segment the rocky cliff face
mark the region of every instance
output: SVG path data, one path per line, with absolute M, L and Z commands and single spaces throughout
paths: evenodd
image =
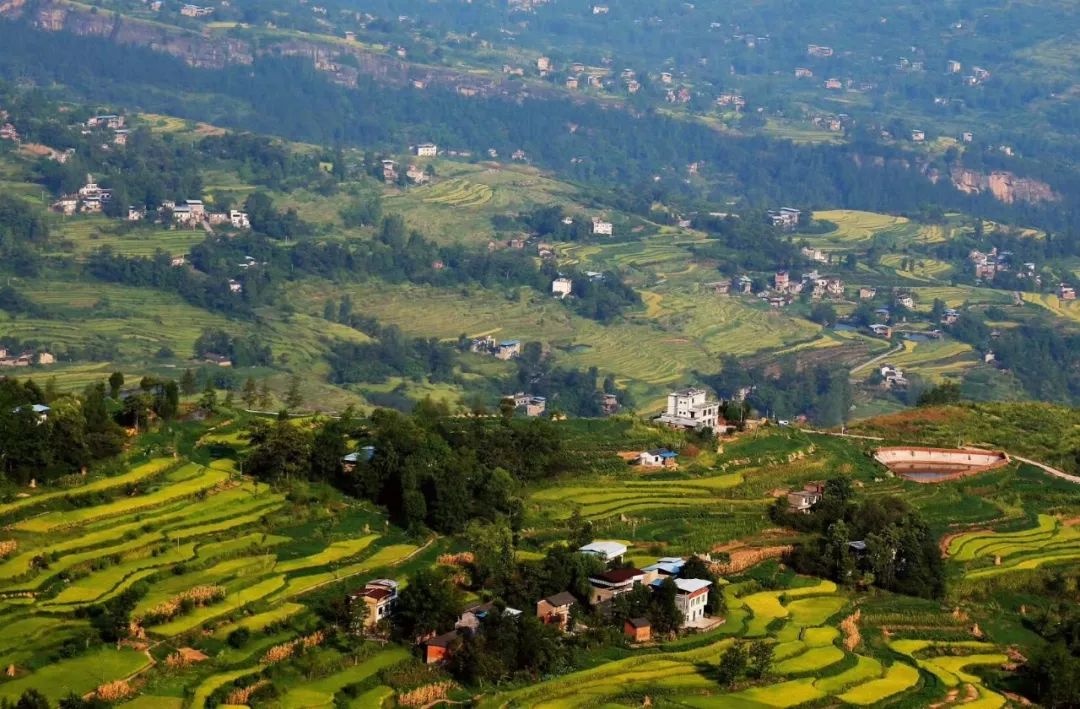
M 69 32 L 77 35 L 102 37 L 118 43 L 142 46 L 177 57 L 196 68 L 220 69 L 230 65 L 251 65 L 257 56 L 270 55 L 298 56 L 310 59 L 317 70 L 328 73 L 335 82 L 355 87 L 359 76 L 366 75 L 387 83 L 402 85 L 415 81 L 421 86 L 436 85 L 455 87 L 462 85 L 478 86 L 481 93 L 490 94 L 500 88 L 493 82 L 476 83 L 478 79 L 446 68 L 413 65 L 397 58 L 334 42 L 294 38 L 260 39 L 257 47 L 247 40 L 213 35 L 122 16 L 109 12 L 96 12 L 58 0 L 44 0 L 31 8 L 26 6 L 26 0 L 0 0 L 0 15 L 17 16 L 32 12 L 28 19 L 39 29 L 55 32 Z M 352 57 L 343 63 L 342 57 Z
M 1035 203 L 1047 201 L 1058 201 L 1061 197 L 1046 183 L 1036 179 L 1020 177 L 1009 171 L 994 171 L 987 174 L 960 167 L 953 167 L 950 176 L 953 184 L 958 190 L 971 194 L 990 193 L 999 201 L 1009 204 L 1019 201 Z

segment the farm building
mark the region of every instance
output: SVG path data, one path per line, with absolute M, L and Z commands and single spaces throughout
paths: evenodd
M 613 223 L 599 219 L 592 219 L 592 235 L 598 235 L 611 236 L 613 233 Z
M 633 642 L 648 642 L 651 638 L 651 623 L 647 618 L 641 617 L 628 619 L 624 623 L 624 635 Z
M 432 143 L 423 143 L 416 146 L 415 153 L 417 157 L 435 157 L 437 154 L 437 145 Z
M 424 642 L 424 662 L 427 664 L 433 664 L 442 662 L 446 660 L 450 654 L 453 647 L 460 639 L 460 634 L 457 630 L 453 630 L 446 633 L 432 637 Z

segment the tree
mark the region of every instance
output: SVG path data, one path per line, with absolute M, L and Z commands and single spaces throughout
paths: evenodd
M 197 392 L 197 385 L 196 378 L 191 369 L 186 369 L 180 379 L 180 390 L 183 395 L 190 396 Z
M 24 691 L 19 698 L 14 704 L 6 704 L 14 709 L 50 709 L 50 704 L 47 698 L 38 689 L 31 688 Z
M 653 591 L 648 615 L 654 631 L 661 633 L 671 633 L 676 631 L 681 627 L 684 617 L 682 612 L 678 609 L 676 601 L 678 589 L 673 579 L 665 578 L 659 586 Z
M 725 650 L 721 657 L 717 669 L 717 678 L 720 685 L 731 687 L 745 671 L 748 663 L 748 658 L 745 646 L 742 642 L 738 642 Z
M 204 410 L 213 412 L 217 405 L 217 394 L 215 389 L 211 383 L 208 383 L 201 396 L 199 402 L 199 407 Z
M 488 523 L 474 521 L 469 523 L 465 533 L 474 556 L 473 568 L 476 576 L 475 581 L 481 585 L 502 585 L 513 572 L 515 566 L 513 535 L 508 525 L 503 521 Z
M 164 389 L 158 409 L 159 415 L 165 420 L 170 420 L 174 418 L 179 411 L 180 395 L 180 391 L 179 387 L 175 381 L 170 380 L 164 384 Z
M 749 648 L 748 657 L 748 668 L 747 672 L 748 676 L 754 679 L 759 679 L 765 676 L 769 671 L 773 662 L 774 645 L 764 640 L 759 640 L 751 643 Z
M 265 411 L 270 407 L 273 401 L 272 395 L 270 391 L 268 381 L 264 378 L 260 384 L 258 398 L 258 406 Z
M 823 561 L 830 577 L 839 582 L 844 582 L 848 581 L 855 568 L 851 553 L 849 531 L 843 520 L 838 520 L 829 526 L 826 535 Z
M 1030 696 L 1046 707 L 1071 709 L 1077 706 L 1077 699 L 1080 695 L 1080 660 L 1070 652 L 1065 642 L 1059 641 L 1044 646 L 1024 667 L 1024 677 L 1031 690 Z
M 290 480 L 294 478 L 308 478 L 311 468 L 311 451 L 312 435 L 308 430 L 292 425 L 286 420 L 279 420 L 272 425 L 268 425 L 260 421 L 255 422 L 250 429 L 251 451 L 248 457 L 247 469 L 254 475 L 265 480 Z
M 431 632 L 442 632 L 452 628 L 458 616 L 458 601 L 456 588 L 446 573 L 442 570 L 425 567 L 415 573 L 406 588 L 401 591 L 394 620 L 396 629 L 402 638 L 412 641 Z
M 301 379 L 298 373 L 294 373 L 290 378 L 289 388 L 287 392 L 285 402 L 287 407 L 291 410 L 298 409 L 303 403 L 303 396 L 301 392 Z
M 824 325 L 834 324 L 837 320 L 837 315 L 834 307 L 830 303 L 824 302 L 818 302 L 812 306 L 809 317 L 810 320 L 819 324 Z
M 311 477 L 316 480 L 328 481 L 333 482 L 338 480 L 343 472 L 343 466 L 342 459 L 347 453 L 346 435 L 351 424 L 351 417 L 348 411 L 342 419 L 327 421 L 315 434 L 311 451 Z
M 117 400 L 119 399 L 120 392 L 125 380 L 124 376 L 122 372 L 117 371 L 112 373 L 108 379 L 110 390 L 110 398 Z
M 244 383 L 242 391 L 242 399 L 245 405 L 249 409 L 253 409 L 258 399 L 257 385 L 253 377 L 249 376 Z

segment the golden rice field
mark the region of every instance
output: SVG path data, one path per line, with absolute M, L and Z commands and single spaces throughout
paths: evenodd
M 455 207 L 476 207 L 486 204 L 493 198 L 494 190 L 489 185 L 471 182 L 461 178 L 455 178 L 435 185 L 424 190 L 423 198 L 425 202 Z
M 1080 300 L 1064 301 L 1052 294 L 1023 293 L 1023 298 L 1025 302 L 1034 303 L 1048 310 L 1056 316 L 1080 323 Z

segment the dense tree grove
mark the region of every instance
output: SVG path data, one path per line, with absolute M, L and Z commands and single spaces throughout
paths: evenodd
M 125 405 L 108 398 L 104 382 L 89 386 L 81 396 L 59 395 L 42 389 L 31 380 L 20 381 L 8 378 L 0 378 L 0 462 L 5 476 L 24 485 L 32 479 L 44 482 L 60 476 L 78 472 L 96 461 L 109 458 L 120 453 L 125 435 L 118 421 L 134 422 L 145 421 L 149 412 L 169 418 L 176 413 L 174 391 L 167 394 L 164 386 L 152 393 L 142 389 L 133 402 Z M 35 406 L 49 408 L 35 411 Z
M 253 447 L 247 468 L 252 474 L 270 480 L 311 478 L 328 481 L 342 490 L 385 506 L 393 520 L 411 530 L 427 528 L 446 533 L 462 532 L 470 520 L 507 520 L 516 528 L 522 516 L 521 484 L 555 475 L 571 469 L 572 461 L 556 428 L 542 420 L 475 419 L 451 417 L 445 407 L 424 400 L 409 417 L 391 410 L 379 409 L 366 421 L 352 424 L 350 419 L 327 423 L 314 433 L 279 420 L 276 424 L 256 423 L 251 433 Z M 371 460 L 361 460 L 346 474 L 341 459 L 330 460 L 326 450 L 341 451 L 349 434 L 374 447 Z
M 741 390 L 748 388 L 747 401 L 760 412 L 769 413 L 779 418 L 790 418 L 802 414 L 819 425 L 832 426 L 845 422 L 852 402 L 852 390 L 847 369 L 840 366 L 820 365 L 799 370 L 795 358 L 782 359 L 776 366 L 747 366 L 733 357 L 725 357 L 721 371 L 705 381 L 715 390 L 732 396 Z
M 850 479 L 834 478 L 826 481 L 822 499 L 807 514 L 787 512 L 787 499 L 781 497 L 772 509 L 773 519 L 779 523 L 815 534 L 811 540 L 798 545 L 789 556 L 790 563 L 802 573 L 825 577 L 844 584 L 872 585 L 906 595 L 940 598 L 945 592 L 944 566 L 936 537 L 918 512 L 902 499 L 892 496 L 874 496 L 856 500 Z

